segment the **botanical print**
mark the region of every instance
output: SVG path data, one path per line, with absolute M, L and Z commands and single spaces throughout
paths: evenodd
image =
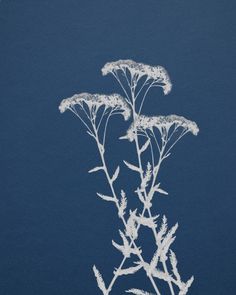
M 112 74 L 119 84 L 123 92 L 124 97 L 118 94 L 95 94 L 83 93 L 75 95 L 62 101 L 59 107 L 61 114 L 67 110 L 72 111 L 80 120 L 86 128 L 87 133 L 96 143 L 102 164 L 92 169 L 88 173 L 103 172 L 111 190 L 107 193 L 96 192 L 99 198 L 116 206 L 118 218 L 122 221 L 124 227 L 119 229 L 120 241 L 112 241 L 112 245 L 122 254 L 122 260 L 114 270 L 111 282 L 106 282 L 97 267 L 93 265 L 93 271 L 96 278 L 98 287 L 104 295 L 112 294 L 112 289 L 118 278 L 128 275 L 133 275 L 142 269 L 146 272 L 147 278 L 154 289 L 146 291 L 134 288 L 125 291 L 129 293 L 139 295 L 161 294 L 160 289 L 160 284 L 167 284 L 171 295 L 186 295 L 194 279 L 193 276 L 186 281 L 182 279 L 178 269 L 176 254 L 171 249 L 172 245 L 175 240 L 175 234 L 178 227 L 178 223 L 171 227 L 168 226 L 166 215 L 160 216 L 153 206 L 153 199 L 158 195 L 168 195 L 159 182 L 159 174 L 163 161 L 170 156 L 176 143 L 187 133 L 197 135 L 199 130 L 196 123 L 181 116 L 174 115 L 162 116 L 147 116 L 142 113 L 142 109 L 150 89 L 154 87 L 161 87 L 165 96 L 171 91 L 172 85 L 167 71 L 162 66 L 151 66 L 129 60 L 121 60 L 108 63 L 102 68 L 102 75 Z M 124 158 L 114 172 L 109 170 L 109 160 L 106 155 L 108 124 L 114 115 L 120 115 L 126 120 L 130 120 L 130 126 L 119 139 L 126 140 L 135 146 L 137 163 L 131 163 Z M 138 187 L 135 187 L 133 195 L 129 196 L 124 189 L 117 188 L 116 181 L 119 177 L 121 167 L 132 173 L 138 174 L 140 181 Z M 154 238 L 156 248 L 150 261 L 145 258 L 140 241 L 139 227 L 147 227 Z M 134 197 L 138 198 L 141 208 L 130 208 L 129 199 Z M 132 265 L 128 267 L 123 266 L 128 260 Z

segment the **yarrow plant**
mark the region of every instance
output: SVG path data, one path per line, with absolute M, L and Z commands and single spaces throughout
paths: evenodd
M 127 293 L 139 295 L 149 295 L 154 294 L 161 295 L 160 287 L 163 283 L 167 284 L 171 295 L 186 295 L 194 279 L 192 275 L 187 281 L 183 281 L 178 269 L 176 256 L 172 248 L 178 226 L 178 222 L 169 229 L 166 216 L 160 217 L 153 206 L 153 198 L 157 195 L 169 195 L 162 187 L 158 180 L 160 168 L 164 160 L 170 156 L 173 148 L 180 139 L 188 133 L 197 135 L 199 131 L 197 124 L 181 116 L 174 115 L 162 116 L 148 116 L 141 114 L 144 102 L 151 87 L 161 87 L 165 95 L 171 91 L 172 85 L 166 70 L 160 66 L 151 66 L 129 60 L 121 60 L 108 63 L 102 68 L 102 75 L 112 74 L 118 82 L 124 94 L 124 98 L 118 94 L 105 95 L 84 93 L 76 94 L 69 98 L 63 99 L 58 109 L 63 113 L 67 110 L 72 111 L 86 127 L 88 135 L 94 139 L 100 156 L 101 165 L 91 169 L 89 173 L 103 171 L 110 188 L 110 194 L 97 193 L 98 197 L 105 201 L 113 203 L 116 207 L 118 217 L 122 222 L 123 228 L 119 229 L 120 241 L 112 240 L 112 244 L 122 255 L 122 259 L 119 265 L 114 269 L 113 276 L 110 282 L 105 282 L 101 274 L 94 264 L 93 271 L 96 278 L 98 287 L 103 295 L 112 294 L 112 289 L 118 278 L 127 275 L 133 275 L 140 270 L 144 270 L 153 288 L 151 292 L 135 288 L 126 290 Z M 106 137 L 108 125 L 112 116 L 121 114 L 125 120 L 131 119 L 130 127 L 120 138 L 134 144 L 137 157 L 137 165 L 123 160 L 124 166 L 131 172 L 139 175 L 139 184 L 134 190 L 134 194 L 140 202 L 142 209 L 128 207 L 128 199 L 133 196 L 127 196 L 125 190 L 117 188 L 116 182 L 119 177 L 121 169 L 119 165 L 111 174 L 106 157 Z M 154 238 L 156 249 L 150 261 L 145 259 L 140 242 L 140 227 L 145 227 L 150 229 Z M 127 259 L 131 266 L 125 267 Z

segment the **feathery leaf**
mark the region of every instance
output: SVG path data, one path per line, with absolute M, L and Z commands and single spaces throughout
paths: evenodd
M 158 233 L 157 234 L 156 241 L 159 246 L 160 246 L 161 242 L 163 238 L 163 237 L 167 231 L 167 219 L 165 215 L 164 215 L 162 219 L 162 224 L 160 229 Z
M 135 273 L 142 268 L 142 265 L 137 265 L 137 266 L 126 268 L 128 269 L 119 269 L 121 270 L 115 269 L 114 274 L 118 275 L 119 276 L 133 274 Z
M 136 219 L 138 223 L 144 226 L 146 226 L 152 229 L 155 229 L 157 225 L 156 224 L 156 220 L 158 217 L 159 216 L 151 217 L 138 216 Z
M 156 269 L 157 265 L 159 261 L 160 255 L 160 248 L 157 248 L 157 250 L 155 252 L 149 265 L 149 269 L 148 269 L 151 274 L 153 270 Z
M 96 278 L 99 289 L 103 292 L 104 295 L 108 293 L 107 292 L 104 281 L 102 277 L 102 276 L 94 264 L 93 269 L 93 271 Z
M 152 172 L 152 168 L 150 162 L 147 163 L 147 168 L 145 172 L 145 174 L 142 181 L 141 186 L 141 190 L 143 190 L 144 192 L 144 190 L 147 186 L 151 178 Z
M 145 200 L 142 194 L 142 190 L 141 192 L 140 188 L 136 188 L 138 189 L 134 192 L 136 192 L 138 196 L 140 201 L 143 203 L 145 203 Z
M 123 218 L 122 217 L 124 216 L 126 208 L 127 208 L 127 200 L 125 192 L 122 189 L 121 192 L 121 199 L 119 208 L 118 213 L 119 217 Z
M 132 288 L 134 289 L 127 290 L 126 293 L 131 293 L 137 295 L 152 295 L 152 293 L 147 292 L 143 290 Z
M 137 218 L 136 213 L 137 209 L 136 209 L 133 211 L 130 210 L 130 217 L 128 219 L 126 226 L 126 236 L 133 238 L 134 240 L 138 237 L 138 233 L 136 225 L 136 216 Z
M 171 249 L 170 252 L 170 262 L 172 267 L 172 271 L 178 282 L 181 282 L 181 278 L 179 273 L 178 270 L 177 266 L 178 262 L 175 254 Z
M 166 282 L 171 281 L 171 276 L 160 270 L 156 269 L 152 271 L 152 275 L 155 277 L 160 279 L 166 281 Z

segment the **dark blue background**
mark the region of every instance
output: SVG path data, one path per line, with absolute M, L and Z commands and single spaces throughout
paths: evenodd
M 204 0 L 200 1 L 186 0 L 111 1 L 47 0 L 3 0 L 0 4 L 0 38 L 1 142 L 0 252 L 0 295 L 50 295 L 99 294 L 91 269 L 94 262 L 104 275 L 106 281 L 110 280 L 113 267 L 117 265 L 121 257 L 111 245 L 111 239 L 117 239 L 118 224 L 115 209 L 96 197 L 95 191 L 108 192 L 101 174 L 91 175 L 86 172 L 98 163 L 96 149 L 82 127 L 72 114 L 61 115 L 58 110 L 60 100 L 77 92 L 107 92 L 120 91 L 112 77 L 102 77 L 100 70 L 105 62 L 125 58 L 130 58 L 153 65 L 160 64 L 167 68 L 174 84 L 173 91 L 165 98 L 158 89 L 152 90 L 143 112 L 150 114 L 164 114 L 175 113 L 197 121 L 200 127 L 199 137 L 188 136 L 176 147 L 174 155 L 164 164 L 161 176 L 163 187 L 169 191 L 170 196 L 155 203 L 157 212 L 168 214 L 170 225 L 179 220 L 180 226 L 174 248 L 177 254 L 181 274 L 185 280 L 194 273 L 195 281 L 189 294 L 198 295 L 235 295 L 235 199 L 235 84 L 235 1 Z M 117 118 L 109 131 L 111 145 L 108 151 L 112 169 L 125 157 L 132 159 L 134 152 L 130 145 L 115 140 L 129 126 Z M 130 287 L 140 287 L 152 291 L 151 286 L 142 272 L 136 276 L 118 280 L 113 294 L 121 294 L 124 289 Z M 122 165 L 122 175 L 125 185 L 130 185 L 126 169 Z

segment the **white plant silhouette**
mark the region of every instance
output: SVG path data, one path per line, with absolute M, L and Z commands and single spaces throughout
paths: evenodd
M 131 275 L 143 269 L 151 283 L 156 295 L 161 295 L 159 287 L 160 282 L 167 283 L 171 294 L 186 295 L 194 279 L 192 276 L 185 284 L 182 280 L 177 267 L 176 255 L 170 248 L 175 239 L 175 233 L 178 227 L 178 222 L 168 230 L 167 219 L 165 215 L 161 218 L 161 224 L 157 226 L 158 215 L 151 210 L 153 199 L 156 194 L 168 195 L 157 180 L 161 165 L 166 158 L 170 156 L 172 148 L 187 132 L 197 136 L 199 130 L 196 123 L 181 116 L 174 115 L 149 117 L 141 114 L 142 108 L 150 88 L 159 86 L 163 89 L 164 94 L 168 94 L 172 87 L 169 76 L 164 68 L 160 66 L 151 66 L 129 60 L 120 60 L 115 62 L 107 63 L 102 69 L 103 75 L 112 74 L 118 82 L 124 93 L 124 98 L 118 94 L 104 95 L 83 93 L 75 95 L 62 101 L 59 108 L 62 113 L 67 110 L 72 111 L 82 122 L 85 126 L 89 135 L 95 140 L 102 164 L 90 170 L 89 173 L 103 171 L 110 188 L 110 194 L 97 193 L 98 197 L 115 205 L 117 209 L 117 213 L 123 224 L 124 228 L 118 231 L 122 240 L 118 243 L 112 240 L 112 244 L 123 256 L 121 263 L 114 271 L 114 275 L 111 281 L 106 284 L 96 266 L 92 266 L 98 286 L 104 295 L 110 294 L 117 279 L 124 275 Z M 126 160 L 122 160 L 126 167 L 134 173 L 138 173 L 140 180 L 140 184 L 135 190 L 135 194 L 138 198 L 142 206 L 142 210 L 128 208 L 126 194 L 124 190 L 118 193 L 114 185 L 120 173 L 119 165 L 113 174 L 109 171 L 105 155 L 107 127 L 111 117 L 120 113 L 126 121 L 131 118 L 132 122 L 125 135 L 119 137 L 134 143 L 137 156 L 137 164 L 131 164 Z M 139 242 L 139 230 L 141 226 L 149 228 L 154 236 L 156 249 L 150 262 L 145 260 Z M 154 294 L 134 288 L 125 292 L 138 295 L 147 295 Z M 132 261 L 132 267 L 125 268 L 124 264 L 128 259 Z M 144 154 L 150 158 L 145 164 Z M 167 262 L 172 267 L 168 271 Z

